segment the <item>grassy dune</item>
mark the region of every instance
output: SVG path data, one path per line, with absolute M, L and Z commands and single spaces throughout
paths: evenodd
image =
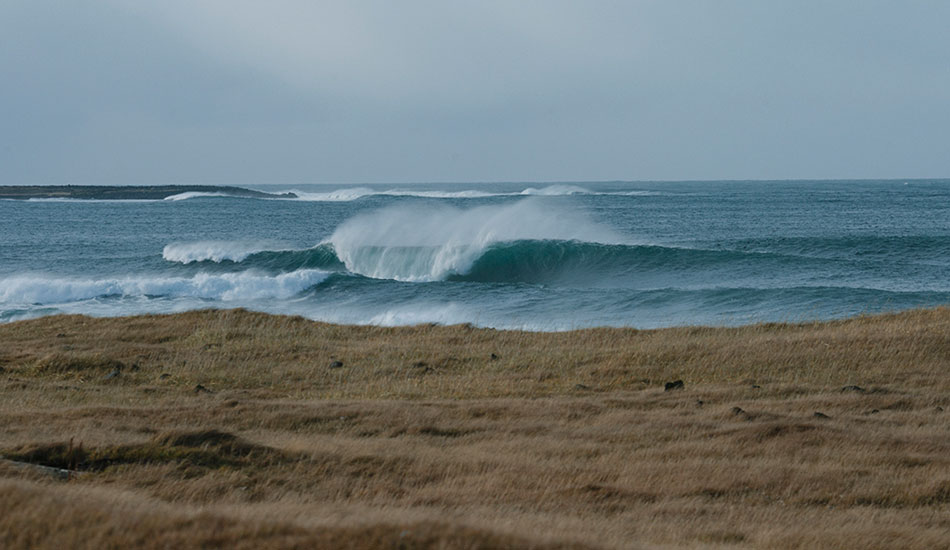
M 950 548 L 950 314 L 949 308 L 802 325 L 767 324 L 736 328 L 598 329 L 552 334 L 434 326 L 392 328 L 339 326 L 236 310 L 110 319 L 60 316 L 0 325 L 0 518 L 0 548 L 231 548 L 534 548 L 750 547 L 765 548 Z M 682 379 L 684 389 L 664 391 L 664 383 Z

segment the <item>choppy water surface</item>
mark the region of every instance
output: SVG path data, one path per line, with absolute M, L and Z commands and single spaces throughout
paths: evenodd
M 61 312 L 114 315 L 221 307 L 241 307 L 344 323 L 400 324 L 469 322 L 480 326 L 553 330 L 603 325 L 645 327 L 822 319 L 950 303 L 950 180 L 914 181 L 607 183 L 541 185 L 509 184 L 258 187 L 266 192 L 296 191 L 298 200 L 255 199 L 190 193 L 159 201 L 0 201 L 0 320 L 6 321 Z

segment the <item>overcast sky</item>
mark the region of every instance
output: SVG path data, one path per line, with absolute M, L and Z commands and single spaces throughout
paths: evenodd
M 567 1 L 252 1 L 236 0 L 88 1 L 3 0 L 0 11 L 0 183 L 213 183 L 256 184 L 406 182 L 950 177 L 950 1 L 849 0 Z

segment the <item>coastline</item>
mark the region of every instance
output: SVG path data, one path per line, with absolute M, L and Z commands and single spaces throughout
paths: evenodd
M 92 200 L 160 200 L 185 193 L 200 193 L 219 194 L 237 197 L 258 198 L 296 198 L 296 194 L 290 193 L 274 194 L 233 186 L 193 185 L 125 186 L 73 185 L 38 185 L 36 186 L 0 186 L 0 199 L 28 200 L 33 199 L 69 199 Z
M 0 465 L 0 541 L 7 548 L 103 545 L 200 547 L 218 541 L 238 547 L 339 546 L 596 548 L 730 546 L 767 548 L 885 546 L 924 548 L 944 545 L 950 501 L 950 413 L 950 310 L 946 307 L 815 323 L 640 330 L 597 328 L 553 334 L 431 325 L 402 327 L 344 326 L 239 310 L 204 310 L 176 314 L 110 318 L 55 316 L 0 324 L 0 456 L 21 466 Z M 75 470 L 77 475 L 66 482 L 23 464 Z M 679 379 L 683 388 L 664 386 Z

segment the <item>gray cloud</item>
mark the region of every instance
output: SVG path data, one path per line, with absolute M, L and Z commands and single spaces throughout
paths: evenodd
M 170 1 L 141 3 L 114 1 L 61 3 L 41 1 L 4 3 L 0 8 L 0 73 L 7 85 L 0 87 L 0 162 L 4 166 L 3 183 L 101 182 L 106 183 L 184 182 L 281 183 L 316 182 L 882 177 L 947 176 L 950 137 L 949 64 L 950 41 L 943 29 L 950 12 L 945 2 L 817 1 L 446 2 Z

